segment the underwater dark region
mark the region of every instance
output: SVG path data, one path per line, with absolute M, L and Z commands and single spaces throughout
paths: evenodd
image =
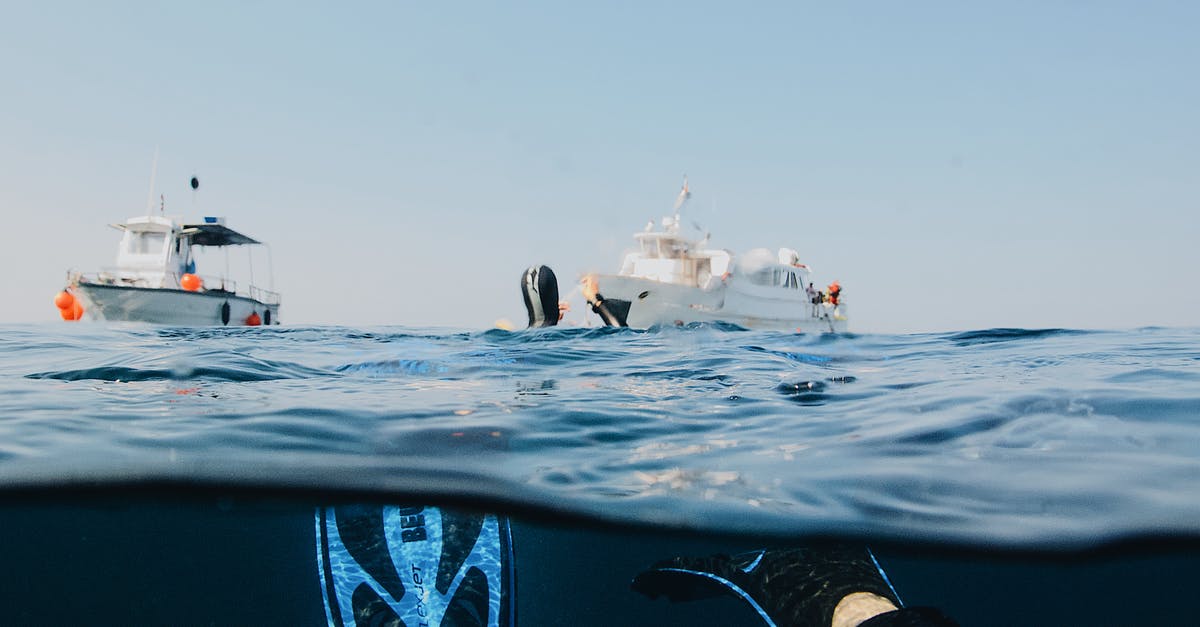
M 761 569 L 791 574 L 774 579 L 802 592 L 812 587 L 794 574 L 829 555 L 848 572 L 867 567 L 906 608 L 934 608 L 963 625 L 1191 624 L 1192 592 L 1200 581 L 1200 330 L 1158 328 L 1112 331 L 998 329 L 917 335 L 787 334 L 716 325 L 631 329 L 565 328 L 509 332 L 392 327 L 172 328 L 85 324 L 0 326 L 0 553 L 8 565 L 0 585 L 10 624 L 214 624 L 390 624 L 767 625 L 753 602 L 674 574 L 701 568 L 752 588 Z

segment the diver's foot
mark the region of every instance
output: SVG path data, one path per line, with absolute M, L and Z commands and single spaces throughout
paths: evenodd
M 683 601 L 730 594 L 745 601 L 771 625 L 831 626 L 837 613 L 843 625 L 852 625 L 898 608 L 902 605 L 867 547 L 838 546 L 756 551 L 732 556 L 718 555 L 701 558 L 676 558 L 658 563 L 638 575 L 631 584 L 634 589 L 652 598 L 664 595 L 673 601 Z

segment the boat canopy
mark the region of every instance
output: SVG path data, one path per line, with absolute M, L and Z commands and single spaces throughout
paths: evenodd
M 184 224 L 184 232 L 191 235 L 191 244 L 203 246 L 222 246 L 252 244 L 262 243 L 227 227 L 223 224 L 207 222 L 199 224 Z

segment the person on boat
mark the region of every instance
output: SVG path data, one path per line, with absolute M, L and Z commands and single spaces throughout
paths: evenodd
M 836 280 L 827 287 L 829 297 L 829 301 L 834 307 L 838 306 L 841 289 L 839 282 Z
M 812 282 L 810 282 L 805 290 L 810 302 L 812 315 L 815 318 L 818 314 L 818 306 L 820 302 L 818 298 L 818 292 L 816 291 Z

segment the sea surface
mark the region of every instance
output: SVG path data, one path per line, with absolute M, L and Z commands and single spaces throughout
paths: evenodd
M 1083 565 L 1108 586 L 1136 580 L 1147 560 L 1170 560 L 1181 590 L 1195 589 L 1200 516 L 1200 329 L 1148 328 L 1120 331 L 990 329 L 909 335 L 777 333 L 713 324 L 648 329 L 572 328 L 518 331 L 391 327 L 172 328 L 81 323 L 0 326 L 0 492 L 10 514 L 30 501 L 65 505 L 100 494 L 150 494 L 154 503 L 192 495 L 253 494 L 318 503 L 356 501 L 443 503 L 527 517 L 551 528 L 771 540 L 831 538 L 892 546 L 934 605 L 938 594 L 969 576 L 985 578 L 1027 559 L 1044 566 L 1012 576 L 1014 581 L 1074 577 L 1051 572 L 1122 546 L 1118 561 Z M 922 552 L 991 574 L 928 576 L 933 561 L 919 563 Z M 991 607 L 977 624 L 1051 624 L 1055 621 L 999 619 Z M 1154 624 L 1126 618 L 1105 624 Z M 960 595 L 957 614 L 971 613 Z M 1006 607 L 1030 605 L 1007 596 Z

